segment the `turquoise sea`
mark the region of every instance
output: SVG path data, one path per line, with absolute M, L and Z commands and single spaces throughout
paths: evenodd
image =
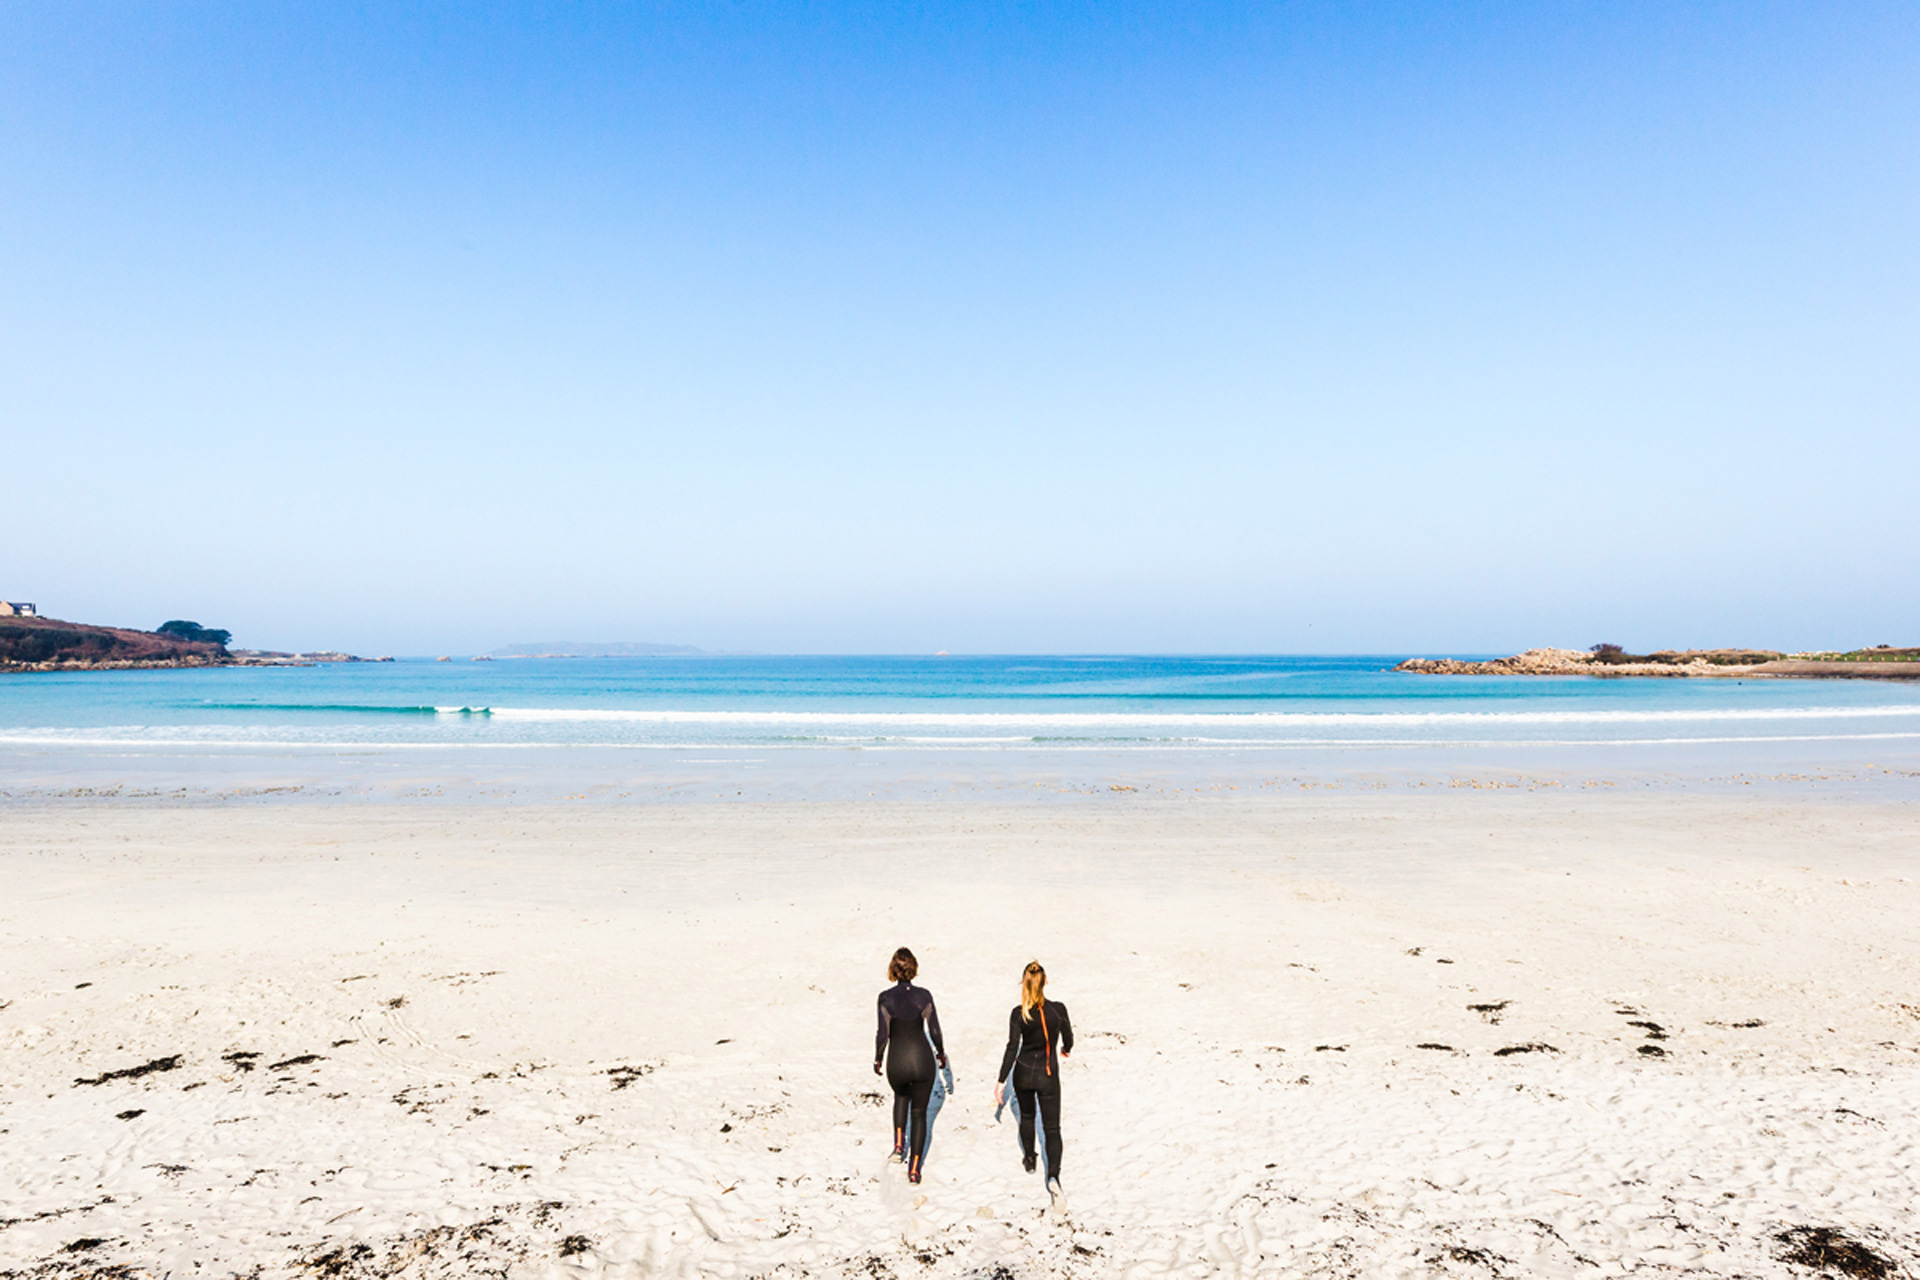
M 1920 763 L 1920 684 L 1889 681 L 1432 677 L 1391 672 L 1397 655 L 1370 656 L 808 657 L 721 656 L 331 664 L 297 668 L 38 674 L 0 678 L 0 788 L 15 794 L 65 786 L 110 786 L 185 779 L 329 781 L 451 776 L 479 788 L 490 778 L 542 778 L 547 789 L 564 789 L 573 768 L 596 786 L 675 786 L 674 777 L 807 780 L 803 792 L 851 771 L 863 778 L 1102 778 L 1131 770 L 1148 779 L 1364 770 L 1567 769 L 1692 772 Z

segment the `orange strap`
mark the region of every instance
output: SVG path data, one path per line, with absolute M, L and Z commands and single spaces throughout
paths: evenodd
M 1051 1075 L 1051 1044 L 1050 1033 L 1048 1029 L 1043 1002 L 1040 1008 L 1040 1012 L 1043 1030 L 1043 1058 L 1046 1068 L 1046 1074 Z

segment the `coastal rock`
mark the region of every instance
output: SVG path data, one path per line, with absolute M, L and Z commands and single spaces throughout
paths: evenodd
M 1765 674 L 1766 662 L 1753 663 L 1729 662 L 1726 656 L 1729 651 L 1663 652 L 1642 661 L 1604 661 L 1591 652 L 1541 646 L 1511 657 L 1482 661 L 1466 661 L 1454 659 L 1409 659 L 1397 665 L 1394 670 L 1424 674 L 1623 677 L 1630 676 L 1676 677 L 1747 677 Z
M 1394 670 L 1429 674 L 1456 675 L 1593 675 L 1597 666 L 1591 653 L 1567 649 L 1543 647 L 1529 650 L 1519 655 L 1485 661 L 1415 658 L 1399 663 Z
M 1480 661 L 1440 658 L 1412 658 L 1395 665 L 1394 671 L 1431 675 L 1641 677 L 1686 678 L 1849 678 L 1920 679 L 1920 661 L 1904 658 L 1904 650 L 1886 650 L 1891 656 L 1862 660 L 1859 654 L 1846 654 L 1839 659 L 1785 654 L 1763 650 L 1731 649 L 1681 651 L 1663 650 L 1640 658 L 1615 652 L 1610 655 L 1543 646 L 1509 657 Z

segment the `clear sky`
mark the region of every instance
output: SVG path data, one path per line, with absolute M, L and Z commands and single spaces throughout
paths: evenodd
M 767 651 L 1503 651 L 1530 644 L 1920 644 L 1920 7 L 1910 4 L 674 5 L 10 4 L 0 14 L 0 590 L 65 618 L 147 626 L 178 616 L 232 629 L 239 645 L 462 654 L 521 640 L 648 640 Z

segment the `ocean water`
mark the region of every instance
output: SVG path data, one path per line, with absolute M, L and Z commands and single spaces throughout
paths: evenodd
M 295 668 L 41 674 L 0 678 L 0 790 L 127 785 L 167 778 L 294 779 L 302 786 L 357 779 L 457 776 L 465 787 L 508 778 L 564 790 L 571 769 L 595 785 L 705 786 L 732 777 L 802 779 L 814 791 L 847 774 L 857 789 L 877 778 L 1042 779 L 1132 771 L 1153 779 L 1366 769 L 1447 771 L 1474 767 L 1641 770 L 1814 769 L 1883 761 L 1898 769 L 1920 762 L 1920 683 L 1880 681 L 1440 677 L 1393 673 L 1395 655 L 1364 657 L 688 657 L 367 663 Z

